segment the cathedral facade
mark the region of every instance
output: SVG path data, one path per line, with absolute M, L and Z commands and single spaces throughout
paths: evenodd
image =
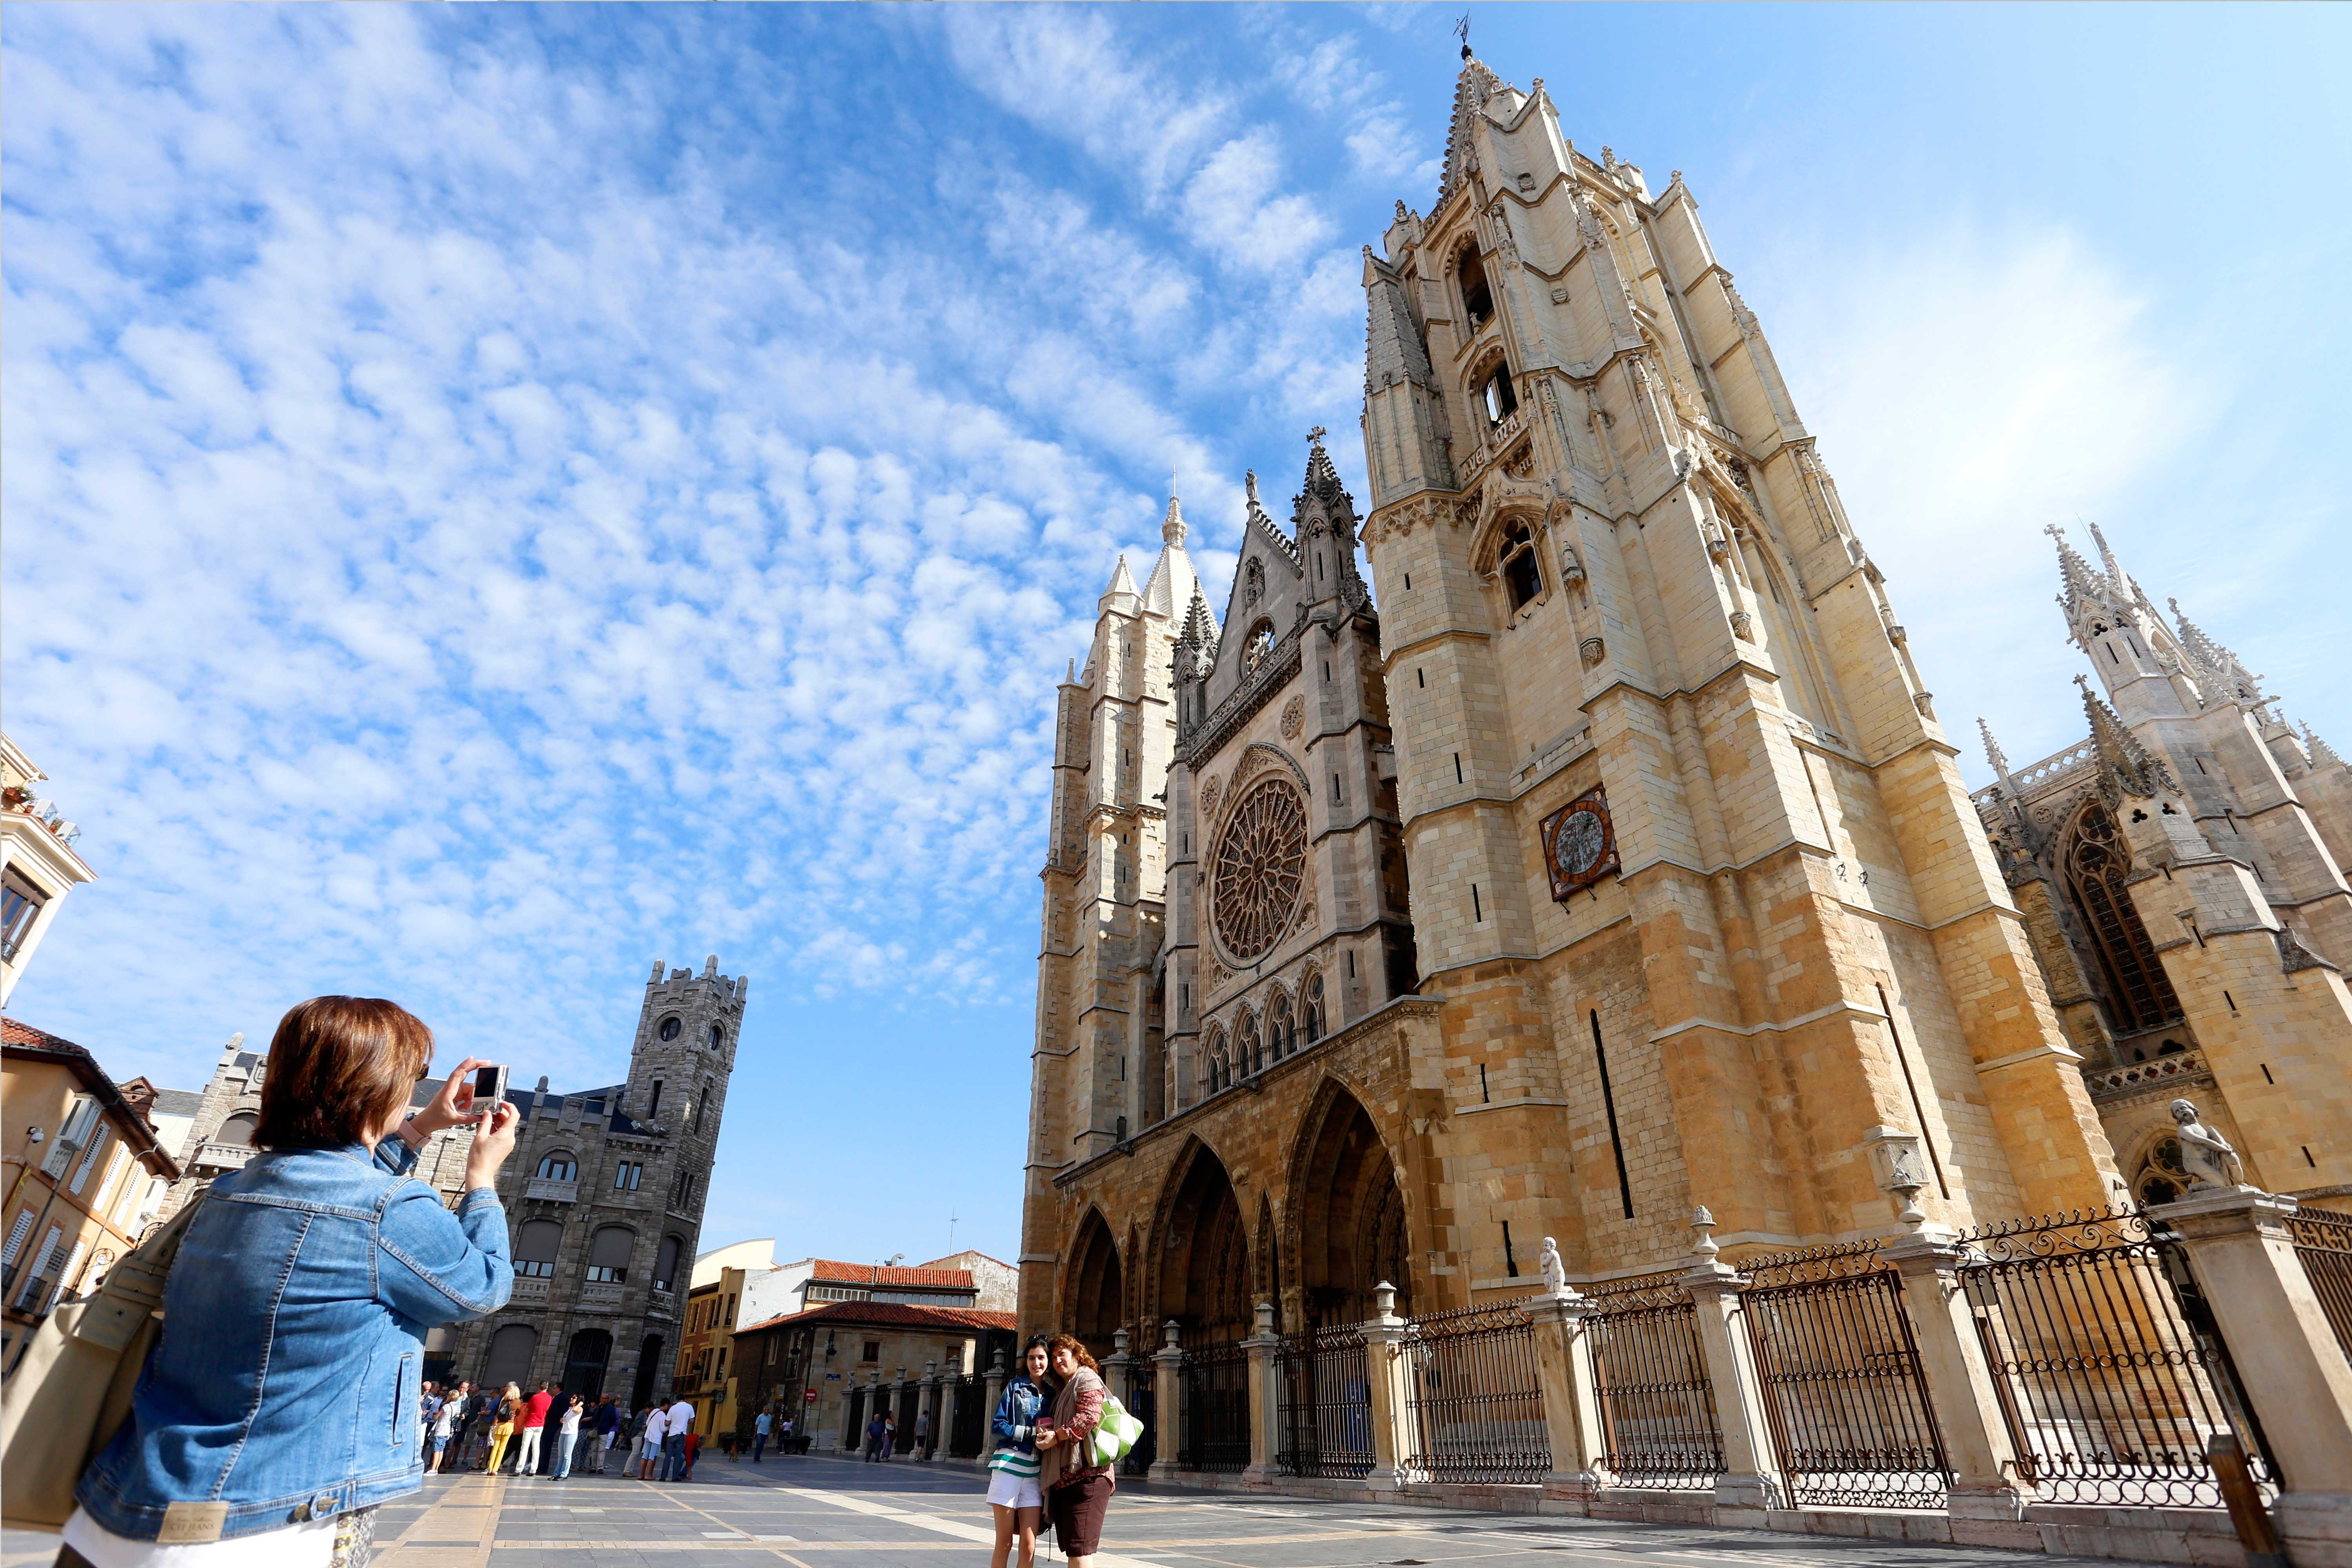
M 523 1116 L 515 1151 L 498 1177 L 516 1274 L 508 1307 L 480 1321 L 429 1327 L 422 1376 L 436 1382 L 556 1384 L 572 1392 L 610 1393 L 636 1407 L 667 1392 L 748 988 L 748 977 L 725 977 L 711 956 L 700 974 L 656 963 L 646 983 L 625 1081 L 583 1091 L 551 1093 L 547 1078 L 507 1094 Z M 249 1161 L 268 1057 L 245 1050 L 242 1036 L 226 1046 L 190 1129 L 185 1178 L 174 1187 L 166 1212 L 176 1208 L 197 1185 Z M 470 1126 L 439 1132 L 421 1149 L 413 1174 L 456 1202 L 462 1194 Z M 440 1080 L 424 1081 L 415 1093 L 420 1106 L 438 1093 Z
M 1695 1205 L 1711 1208 L 1726 1249 L 1789 1247 L 1896 1231 L 1897 1188 L 1948 1225 L 2105 1204 L 2120 1178 L 2084 1071 L 1888 594 L 1679 174 L 1654 194 L 1638 167 L 1573 149 L 1539 80 L 1525 92 L 1465 60 L 1437 202 L 1425 216 L 1401 204 L 1377 253 L 1366 247 L 1365 509 L 1342 488 L 1318 438 L 1286 524 L 1250 497 L 1234 581 L 1221 618 L 1197 589 L 1175 503 L 1147 587 L 1115 571 L 1087 664 L 1060 690 L 1024 1205 L 1021 1321 L 1150 1346 L 1172 1318 L 1192 1343 L 1243 1336 L 1262 1302 L 1286 1331 L 1369 1317 L 1372 1286 L 1392 1281 L 1403 1312 L 1426 1312 L 1528 1289 L 1547 1236 L 1579 1281 L 1679 1265 Z
M 2088 735 L 2048 758 L 2013 769 L 1984 721 L 1979 721 L 1996 782 L 1975 794 L 1979 812 L 2027 927 L 2070 1047 L 2079 1054 L 2129 1193 L 2147 1204 L 2178 1197 L 2188 1182 L 2169 1104 L 2186 1095 L 2242 1154 L 2250 1184 L 2309 1197 L 2352 1194 L 2352 1008 L 2341 971 L 2352 963 L 2352 770 L 2306 725 L 2298 734 L 2241 660 L 2179 612 L 2168 625 L 2095 527 L 2095 567 L 2055 528 L 2065 630 L 2097 676 L 2098 689 L 2078 675 Z

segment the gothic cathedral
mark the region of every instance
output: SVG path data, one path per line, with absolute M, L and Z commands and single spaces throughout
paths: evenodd
M 1468 58 L 1460 76 L 1442 184 L 1427 217 L 1399 205 L 1379 256 L 1365 247 L 1367 516 L 1342 487 L 1317 433 L 1286 526 L 1261 506 L 1253 475 L 1234 584 L 1221 618 L 1200 593 L 1174 500 L 1144 589 L 1118 564 L 1086 666 L 1060 689 L 1021 1258 L 1021 1321 L 1150 1350 L 1172 1319 L 1190 1345 L 1243 1337 L 1264 1303 L 1285 1331 L 1364 1319 L 1381 1282 L 1415 1314 L 1528 1291 L 1547 1236 L 1580 1282 L 1678 1266 L 1702 1205 L 1727 1249 L 1780 1247 L 1895 1232 L 1906 1203 L 1950 1226 L 2112 1203 L 2121 1182 L 2086 1075 L 2114 1055 L 2053 1009 L 2036 928 L 2013 896 L 1887 595 L 1679 173 L 1654 196 L 1638 167 L 1572 149 L 1539 79 L 1525 93 Z M 2270 965 L 2236 984 L 2276 1025 L 2190 1016 L 2210 1072 L 2231 1052 L 2320 1071 L 2345 989 L 2332 966 L 2278 973 L 2288 942 L 2250 936 L 2257 873 L 2234 861 L 2182 873 L 2214 921 L 2182 974 Z M 2189 852 L 2165 812 L 2190 809 L 2152 784 L 2109 805 L 2140 867 Z M 2345 894 L 2306 923 L 2327 953 Z M 2109 744 L 2127 772 L 2147 742 Z M 2297 892 L 2327 878 L 2296 858 Z

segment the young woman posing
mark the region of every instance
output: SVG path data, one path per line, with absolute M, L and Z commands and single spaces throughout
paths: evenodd
M 1035 1444 L 1041 1455 L 1040 1483 L 1057 1542 L 1071 1568 L 1089 1568 L 1097 1552 L 1108 1503 L 1117 1486 L 1110 1467 L 1093 1462 L 1092 1440 L 1102 1416 L 1106 1390 L 1097 1364 L 1080 1342 L 1067 1334 L 1057 1334 L 1050 1341 L 1051 1372 L 1060 1381 L 1048 1415 L 1040 1421 Z
M 996 1445 L 988 1461 L 991 1477 L 987 1496 L 994 1516 L 995 1536 L 990 1568 L 1005 1568 L 1009 1551 L 1017 1532 L 1020 1547 L 1019 1568 L 1033 1568 L 1040 1511 L 1039 1460 L 1034 1432 L 1047 1397 L 1046 1384 L 1049 1377 L 1049 1341 L 1038 1334 L 1024 1348 L 1022 1369 L 1006 1386 L 992 1419 Z

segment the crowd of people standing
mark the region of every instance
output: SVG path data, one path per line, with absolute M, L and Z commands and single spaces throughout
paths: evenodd
M 461 1382 L 450 1388 L 425 1383 L 419 1402 L 420 1428 L 425 1434 L 421 1456 L 426 1474 L 467 1470 L 564 1480 L 573 1474 L 603 1474 L 614 1448 L 622 1448 L 621 1473 L 647 1480 L 689 1480 L 702 1440 L 692 1429 L 696 1407 L 685 1398 L 633 1411 L 610 1395 L 568 1394 L 549 1382 L 526 1395 L 516 1383 L 495 1388 Z M 755 1462 L 772 1425 L 764 1412 L 756 1424 Z

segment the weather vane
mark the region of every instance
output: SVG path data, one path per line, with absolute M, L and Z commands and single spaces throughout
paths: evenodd
M 1472 52 L 1468 41 L 1470 16 L 1465 13 L 1457 20 L 1453 30 L 1462 40 L 1462 56 L 1465 58 L 1471 58 Z

